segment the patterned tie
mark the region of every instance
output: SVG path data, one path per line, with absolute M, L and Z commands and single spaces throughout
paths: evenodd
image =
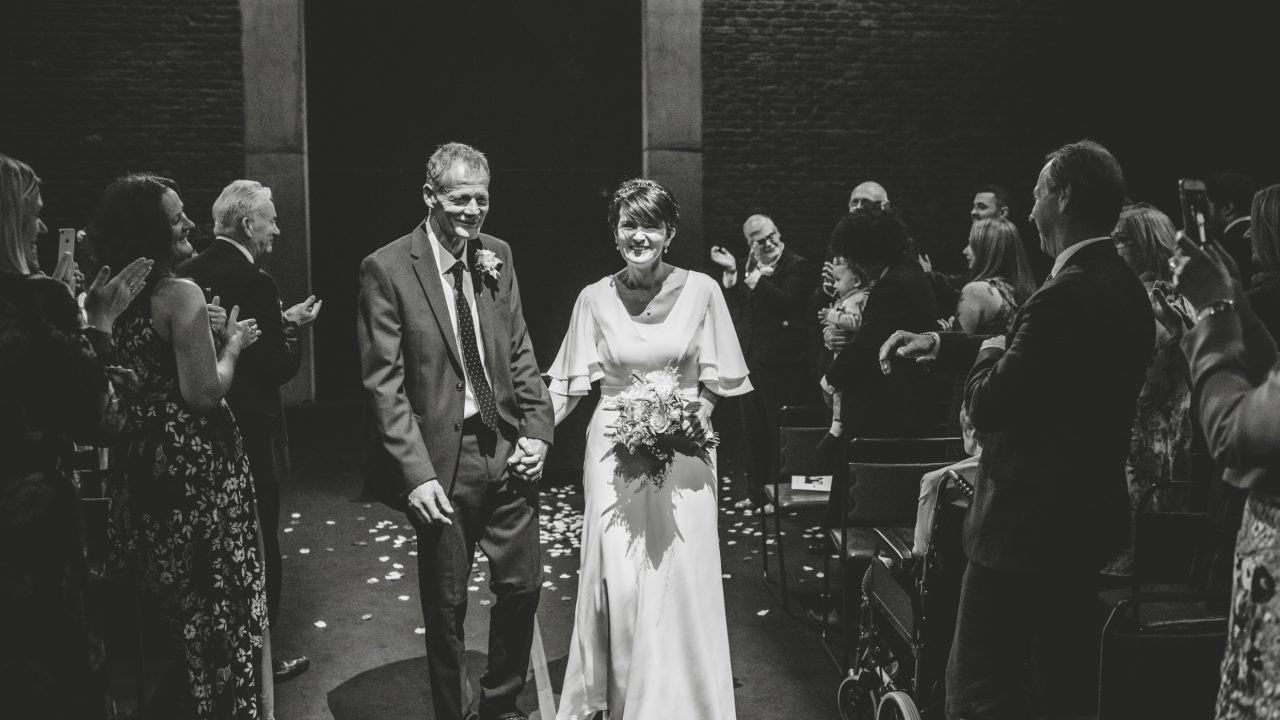
M 479 407 L 481 418 L 485 425 L 493 430 L 497 430 L 498 418 L 494 393 L 486 378 L 481 362 L 472 317 L 471 309 L 463 291 L 463 273 L 466 267 L 460 259 L 449 269 L 454 278 L 454 293 L 465 369 Z

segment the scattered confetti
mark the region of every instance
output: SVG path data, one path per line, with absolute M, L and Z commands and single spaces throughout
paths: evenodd
M 389 556 L 381 556 L 377 559 L 381 562 L 386 562 L 390 559 Z
M 401 572 L 393 571 L 386 574 L 385 579 L 389 581 L 395 581 L 400 579 L 404 576 Z
M 327 623 L 323 620 L 319 620 L 314 622 L 314 626 L 318 628 L 323 629 L 327 627 Z
M 283 533 L 288 533 L 293 531 L 293 527 L 287 527 L 283 529 Z
M 481 599 L 480 601 L 480 605 L 484 606 L 488 606 L 490 605 L 492 601 L 488 599 Z
M 294 512 L 290 514 L 292 519 L 297 519 L 301 518 L 301 514 L 297 512 Z
M 373 616 L 372 613 L 366 613 L 362 615 L 361 615 L 360 619 L 363 621 L 371 620 Z
M 369 544 L 365 541 L 355 541 L 351 543 L 354 546 L 366 546 Z
M 768 614 L 769 613 L 769 609 L 762 609 L 764 610 L 760 610 L 755 614 L 762 617 Z
M 336 522 L 333 520 L 326 520 L 326 525 L 336 525 Z
M 298 551 L 299 554 L 308 554 L 310 553 L 310 549 L 308 548 L 299 548 Z
M 400 563 L 393 563 L 392 566 L 396 569 L 403 569 L 403 565 Z
M 400 595 L 399 597 L 398 595 L 398 600 L 403 601 L 408 601 L 411 599 L 409 595 Z
M 413 631 L 418 635 L 424 635 L 425 633 L 425 628 L 423 627 L 418 627 Z
M 366 580 L 367 584 L 374 584 L 379 582 L 379 579 L 375 577 L 371 577 Z

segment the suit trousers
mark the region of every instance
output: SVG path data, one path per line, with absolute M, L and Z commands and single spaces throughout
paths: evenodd
M 1087 713 L 1096 706 L 1098 663 L 1101 630 L 1104 618 L 1097 596 L 1097 571 L 1059 566 L 1029 571 L 1001 571 L 970 562 L 963 577 L 956 628 L 947 670 L 946 691 L 947 717 L 953 720 L 1022 720 L 1030 718 L 1070 718 Z
M 761 495 L 766 484 L 772 483 L 777 466 L 777 451 L 780 408 L 790 405 L 816 404 L 808 401 L 816 388 L 816 382 L 811 383 L 803 365 L 791 368 L 750 370 L 754 390 L 741 398 L 742 429 L 743 437 L 740 477 L 746 480 L 746 484 L 735 478 L 733 494 L 735 500 L 750 499 L 754 502 L 763 502 Z
M 525 683 L 542 578 L 538 516 L 538 486 L 508 474 L 506 462 L 513 449 L 513 430 L 504 424 L 502 434 L 489 430 L 477 416 L 465 421 L 457 473 L 449 491 L 452 526 L 417 526 L 419 579 L 434 715 L 441 720 L 461 720 L 464 710 L 464 626 L 467 610 L 469 580 L 477 544 L 489 560 L 489 586 L 497 597 L 490 614 L 487 672 L 480 678 L 479 716 L 484 720 L 495 720 L 516 715 L 516 700 Z

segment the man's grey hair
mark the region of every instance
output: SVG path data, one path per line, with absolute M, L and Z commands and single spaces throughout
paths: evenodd
M 264 203 L 272 199 L 271 189 L 256 181 L 241 179 L 232 182 L 225 188 L 213 204 L 212 210 L 215 234 L 232 235 L 240 233 L 242 219 L 249 216 Z
M 432 192 L 439 192 L 444 189 L 444 178 L 457 162 L 462 162 L 466 168 L 475 171 L 482 171 L 486 177 L 490 176 L 489 166 L 485 155 L 477 149 L 463 143 L 452 142 L 439 145 L 429 159 L 426 168 L 426 183 L 431 186 Z

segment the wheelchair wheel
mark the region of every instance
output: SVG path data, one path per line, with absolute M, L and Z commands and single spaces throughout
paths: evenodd
M 876 720 L 922 720 L 914 702 L 909 695 L 900 691 L 894 691 L 886 694 L 880 701 L 876 715 Z
M 837 692 L 837 704 L 841 720 L 876 720 L 876 697 L 874 692 L 864 687 L 857 677 L 851 672 L 841 683 Z

